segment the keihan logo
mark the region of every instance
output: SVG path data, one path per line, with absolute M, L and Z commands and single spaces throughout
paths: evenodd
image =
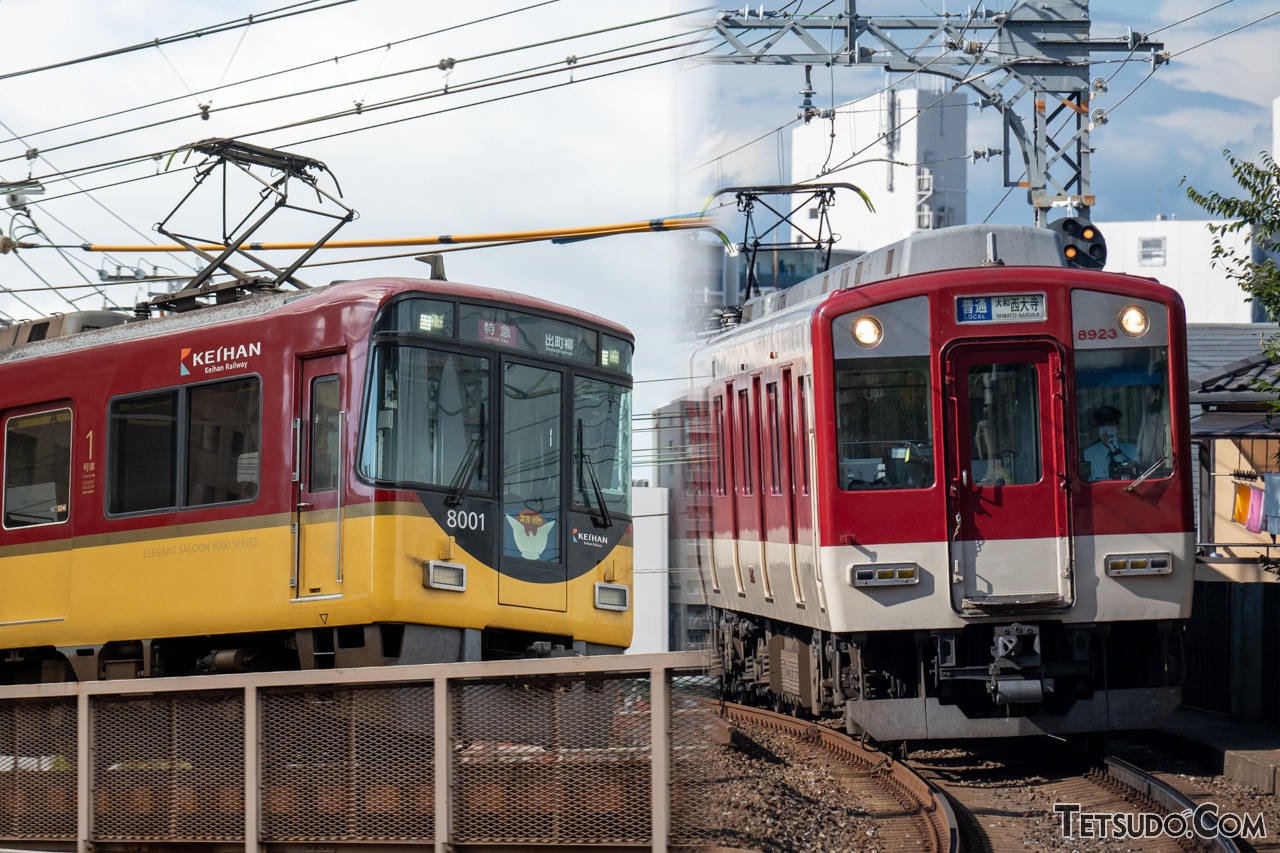
M 180 376 L 189 376 L 193 371 L 211 374 L 227 371 L 248 368 L 248 358 L 261 355 L 261 341 L 247 344 L 228 345 L 200 351 L 194 351 L 190 348 L 182 348 L 180 358 Z M 190 369 L 186 362 L 190 357 Z

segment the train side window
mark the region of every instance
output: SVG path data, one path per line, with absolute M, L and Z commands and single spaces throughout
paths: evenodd
M 112 401 L 109 412 L 110 440 L 107 475 L 109 486 L 108 509 L 110 513 L 128 513 L 170 508 L 177 505 L 178 395 L 176 390 Z
M 712 403 L 712 414 L 714 433 L 715 452 L 712 458 L 712 463 L 715 467 L 715 495 L 726 495 L 726 467 L 729 463 L 726 440 L 724 400 L 723 396 L 715 396 Z
M 809 450 L 808 390 L 805 376 L 799 376 L 797 380 L 797 402 L 799 410 L 799 438 L 801 450 L 801 494 L 806 495 L 810 494 L 809 465 L 810 461 Z
M 772 382 L 766 385 L 767 411 L 767 418 L 770 446 L 770 493 L 774 495 L 781 494 L 780 480 L 781 464 L 779 402 L 778 383 Z
M 313 492 L 334 490 L 338 487 L 339 441 L 339 378 L 335 375 L 316 377 L 312 384 L 311 417 L 309 444 L 309 491 Z
M 742 474 L 741 482 L 742 486 L 741 493 L 747 496 L 754 495 L 752 472 L 752 447 L 751 438 L 752 426 L 749 391 L 745 388 L 738 391 L 738 421 L 739 457 Z
M 259 380 L 255 377 L 224 383 L 188 388 L 186 464 L 187 484 L 185 506 L 192 507 L 249 500 L 257 497 L 259 480 L 260 408 Z
M 108 487 L 107 512 L 118 514 L 197 507 L 256 499 L 260 480 L 261 391 L 258 377 L 248 377 L 236 380 L 192 386 L 113 400 L 109 407 Z
M 871 357 L 836 359 L 835 384 L 840 486 L 846 490 L 925 488 L 934 483 L 929 368 L 928 356 Z
M 68 408 L 54 411 L 20 415 L 10 418 L 5 426 L 3 526 L 7 529 L 62 523 L 68 519 L 71 469 L 71 412 Z

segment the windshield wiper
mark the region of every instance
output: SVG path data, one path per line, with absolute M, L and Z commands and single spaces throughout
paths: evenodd
M 599 519 L 592 513 L 593 523 L 602 528 L 608 528 L 612 526 L 612 519 L 595 471 L 594 465 L 586 453 L 583 438 L 583 422 L 581 418 L 577 422 L 577 436 L 579 467 L 578 480 L 582 483 L 582 464 L 585 463 L 600 512 Z M 584 484 L 581 490 L 583 495 L 583 503 L 590 508 Z
M 1124 491 L 1131 492 L 1139 485 L 1164 466 L 1165 458 L 1163 454 L 1156 462 L 1136 479 L 1124 488 Z
M 455 508 L 462 502 L 477 471 L 482 468 L 485 442 L 487 434 L 485 404 L 481 403 L 478 433 L 469 443 L 461 465 L 451 485 L 453 491 L 444 500 L 446 507 Z

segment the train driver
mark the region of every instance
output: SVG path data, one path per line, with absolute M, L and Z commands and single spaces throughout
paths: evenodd
M 1119 424 L 1122 417 L 1120 410 L 1108 405 L 1103 405 L 1094 410 L 1092 414 L 1099 440 L 1083 450 L 1083 458 L 1089 465 L 1088 480 L 1093 481 L 1112 479 L 1121 479 L 1138 469 L 1139 452 L 1137 445 L 1119 440 Z

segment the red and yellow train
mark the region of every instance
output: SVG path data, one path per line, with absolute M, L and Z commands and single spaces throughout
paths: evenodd
M 0 541 L 0 681 L 21 682 L 188 674 L 192 672 L 476 660 L 563 648 L 580 653 L 621 652 L 631 641 L 630 414 L 632 335 L 616 323 L 530 297 L 440 281 L 373 279 L 258 297 L 147 320 L 96 311 L 0 328 L 0 426 L 3 430 L 3 510 Z

